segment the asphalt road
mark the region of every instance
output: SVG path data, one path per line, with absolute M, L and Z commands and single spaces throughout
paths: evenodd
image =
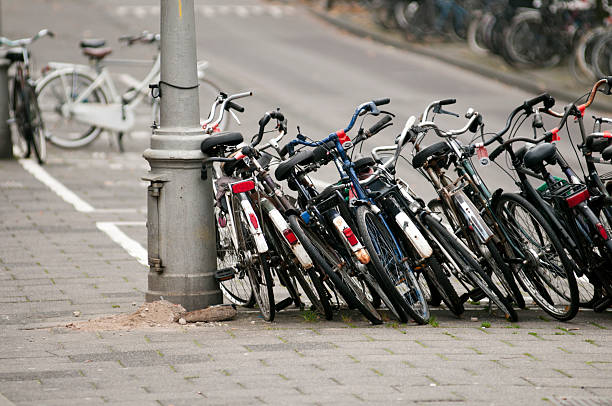
M 253 0 L 195 1 L 198 57 L 209 61 L 208 76 L 228 93 L 252 89 L 255 97 L 241 100 L 248 111 L 241 115 L 242 126 L 238 129 L 247 137 L 255 132 L 257 119 L 266 111 L 279 107 L 289 119 L 290 132 L 287 139 L 296 133 L 295 129 L 298 124 L 303 133 L 316 140 L 346 125 L 357 104 L 376 98 L 390 97 L 393 103 L 386 108 L 396 114 L 395 126 L 371 140 L 363 149 L 364 154 L 373 146 L 390 144 L 410 115 L 419 115 L 427 104 L 433 100 L 454 97 L 458 101 L 450 110 L 463 114 L 470 106 L 483 114 L 488 132 L 502 127 L 509 112 L 524 100 L 534 95 L 432 59 L 345 34 L 312 16 L 297 3 L 278 3 Z M 152 58 L 157 50 L 143 45 L 128 47 L 119 44 L 117 38 L 122 35 L 135 34 L 143 30 L 159 32 L 159 2 L 152 0 L 54 0 L 48 1 L 35 0 L 26 2 L 11 1 L 4 5 L 4 35 L 11 37 L 32 35 L 38 28 L 47 27 L 56 33 L 56 39 L 43 39 L 32 47 L 38 67 L 52 60 L 85 62 L 77 47 L 78 40 L 84 38 L 106 38 L 114 50 L 113 58 Z M 141 110 L 138 128 L 125 142 L 129 151 L 140 152 L 147 148 L 150 111 L 145 105 Z M 481 169 L 491 188 L 513 189 L 512 180 L 493 165 Z M 400 169 L 400 176 L 409 179 L 417 191 L 425 197 L 433 196 L 431 187 L 404 163 Z M 439 117 L 438 122 L 450 128 L 463 127 L 464 118 Z M 570 162 L 576 163 L 575 154 L 570 150 L 566 134 L 562 133 L 560 147 Z M 109 137 L 101 137 L 100 141 L 90 147 L 89 151 L 109 151 Z M 128 72 L 137 78 L 146 71 L 110 65 L 111 71 L 118 73 Z M 336 175 L 332 168 L 321 171 L 319 178 L 332 182 Z M 71 152 L 52 149 L 50 155 L 69 159 Z M 203 117 L 208 108 L 203 100 L 201 109 Z M 423 145 L 437 141 L 433 135 Z M 532 131 L 527 123 L 525 130 L 529 136 Z M 548 127 L 552 128 L 555 121 L 550 121 Z

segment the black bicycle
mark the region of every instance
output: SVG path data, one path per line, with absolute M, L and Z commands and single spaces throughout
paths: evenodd
M 32 151 L 41 165 L 46 159 L 46 141 L 43 121 L 35 91 L 35 85 L 30 76 L 30 53 L 26 46 L 45 36 L 53 36 L 53 33 L 44 28 L 31 38 L 12 40 L 0 36 L 0 44 L 10 48 L 6 51 L 6 58 L 10 61 L 15 70 L 12 80 L 10 104 L 12 113 L 12 121 L 16 124 L 17 134 L 13 138 L 16 155 L 22 158 L 27 158 L 31 156 Z

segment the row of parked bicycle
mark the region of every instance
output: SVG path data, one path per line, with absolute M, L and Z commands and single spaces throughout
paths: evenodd
M 516 308 L 525 308 L 527 296 L 557 320 L 571 320 L 582 306 L 602 312 L 612 304 L 612 174 L 599 175 L 596 164 L 612 164 L 612 134 L 600 128 L 612 120 L 597 116 L 592 134 L 585 131 L 583 116 L 599 89 L 610 95 L 612 76 L 596 82 L 585 104 L 569 104 L 561 114 L 552 109 L 556 101 L 546 93 L 520 104 L 509 115 L 505 127 L 496 133 L 484 133 L 483 115 L 469 108 L 461 128 L 454 130 L 440 128 L 434 119 L 456 102 L 452 99 L 434 101 L 427 106 L 419 119 L 410 116 L 393 145 L 374 147 L 369 158 L 352 159 L 358 145 L 391 125 L 393 114 L 379 109 L 390 99 L 373 100 L 357 106 L 347 126 L 316 142 L 300 132 L 282 148 L 280 143 L 287 133 L 287 119 L 279 110 L 268 112 L 260 120 L 258 133 L 249 141 L 237 132 L 215 133 L 212 127 L 206 127 L 211 136 L 202 142 L 203 161 L 202 178 L 214 184 L 218 267 L 217 278 L 228 301 L 245 306 L 257 305 L 263 317 L 270 322 L 283 307 L 310 302 L 312 309 L 329 320 L 341 305 L 358 310 L 374 325 L 384 320 L 379 309 L 384 305 L 397 320 L 425 323 L 430 319 L 430 306 L 442 303 L 459 317 L 467 300 L 487 302 L 509 320 L 517 320 Z M 472 160 L 476 155 L 481 165 L 489 165 L 504 154 L 508 156 L 518 191 L 489 190 Z M 577 145 L 588 172 L 575 173 L 553 143 L 568 122 L 575 121 L 581 138 Z M 413 168 L 430 182 L 438 196 L 426 204 L 405 180 L 414 173 L 397 173 L 399 157 L 409 160 Z M 317 169 L 334 162 L 339 174 L 339 181 L 320 190 L 313 176 Z M 212 109 L 219 107 L 219 118 L 229 109 L 243 111 L 233 100 L 251 93 L 229 96 L 219 95 Z M 360 127 L 352 139 L 347 135 L 360 117 L 382 116 L 371 128 Z M 557 127 L 545 132 L 542 114 L 560 118 Z M 516 136 L 530 117 L 533 136 Z M 273 138 L 262 144 L 268 123 L 275 123 Z M 276 302 L 280 286 L 286 288 L 289 297 Z M 466 132 L 474 135 L 469 143 L 460 142 L 458 137 Z M 560 168 L 566 179 L 550 175 L 554 165 Z M 543 183 L 535 189 L 529 180 Z M 285 193 L 281 181 L 293 192 Z M 489 156 L 486 147 L 496 144 Z
M 611 74 L 612 52 L 612 30 L 610 26 L 610 8 L 607 1 L 523 0 L 361 0 L 370 11 L 375 21 L 386 29 L 400 30 L 410 40 L 420 41 L 433 37 L 440 37 L 467 41 L 471 49 L 478 54 L 492 53 L 500 56 L 510 65 L 523 68 L 534 68 L 554 66 L 567 59 L 571 71 L 579 82 L 592 82 L 597 78 Z

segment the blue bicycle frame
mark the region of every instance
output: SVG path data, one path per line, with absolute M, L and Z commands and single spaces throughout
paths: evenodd
M 352 129 L 360 113 L 368 110 L 376 115 L 378 111 L 377 107 L 372 101 L 361 105 L 356 109 L 348 125 L 345 129 L 339 131 L 331 134 L 323 140 L 315 142 L 308 142 L 303 139 L 295 139 L 289 142 L 287 147 L 289 152 L 293 153 L 293 146 L 300 145 L 315 147 L 322 145 L 333 140 L 336 149 L 342 161 L 342 169 L 345 173 L 341 173 L 342 178 L 346 175 L 349 179 L 359 200 L 371 203 L 375 203 L 367 196 L 360 183 L 354 169 L 354 165 L 348 156 L 342 142 L 340 142 L 339 134 L 345 134 Z M 395 254 L 400 258 L 405 258 L 400 246 L 383 216 L 379 211 L 378 216 L 391 236 L 394 244 Z M 406 265 L 410 272 L 414 272 L 407 263 Z

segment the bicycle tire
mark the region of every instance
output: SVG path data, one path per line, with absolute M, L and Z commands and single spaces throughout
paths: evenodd
M 81 148 L 95 141 L 104 128 L 81 123 L 70 117 L 64 117 L 61 111 L 64 104 L 70 99 L 75 100 L 80 93 L 79 89 L 84 90 L 94 82 L 95 78 L 77 70 L 68 71 L 58 70 L 50 73 L 38 81 L 36 88 L 36 92 L 43 120 L 45 124 L 46 138 L 53 144 L 59 147 L 69 149 Z M 108 104 L 110 100 L 102 87 L 98 87 L 82 102 L 87 103 L 95 103 Z M 66 78 L 67 74 L 71 78 Z
M 379 284 L 392 302 L 396 305 L 396 309 L 402 309 L 419 324 L 426 324 L 430 316 L 428 306 L 424 298 L 421 287 L 412 270 L 408 268 L 404 261 L 398 257 L 393 246 L 395 243 L 389 231 L 377 215 L 365 206 L 359 206 L 356 211 L 357 225 L 364 243 L 370 255 L 372 267 L 376 271 Z M 384 257 L 380 258 L 382 253 Z
M 428 259 L 424 272 L 429 281 L 435 288 L 442 300 L 453 314 L 460 316 L 464 311 L 463 303 L 460 300 L 448 277 L 442 268 L 442 266 L 435 256 L 433 256 Z
M 298 262 L 292 250 L 287 246 L 285 241 L 269 217 L 264 216 L 267 231 L 274 234 L 270 237 L 274 240 L 274 248 L 281 258 L 281 261 L 288 265 L 289 273 L 298 283 L 314 309 L 328 320 L 333 319 L 333 311 L 331 303 L 329 301 L 329 296 L 322 283 L 315 271 L 311 268 L 302 270 L 301 266 L 296 265 Z M 294 302 L 299 303 L 304 303 L 299 296 L 299 292 L 292 286 L 285 285 L 289 292 L 290 296 L 294 298 Z
M 550 225 L 536 208 L 520 195 L 509 193 L 503 193 L 494 203 L 493 210 L 512 242 L 522 248 L 524 256 L 528 254 L 529 264 L 520 268 L 517 274 L 519 281 L 532 298 L 543 310 L 556 319 L 564 321 L 572 319 L 578 311 L 579 294 L 573 268 L 559 239 Z M 566 280 L 568 292 L 558 293 L 558 287 L 553 288 L 550 284 L 551 278 L 545 274 L 549 268 L 552 277 L 560 282 Z M 516 210 L 520 208 L 525 212 L 526 220 L 535 227 L 531 230 L 527 231 L 517 218 Z M 548 285 L 554 294 L 553 296 L 546 287 Z M 552 249 L 557 255 L 550 255 Z M 555 304 L 555 295 L 559 303 Z M 536 235 L 540 241 L 535 240 Z M 529 224 L 525 220 L 523 224 Z
M 526 306 L 524 299 L 515 279 L 512 271 L 509 267 L 509 264 L 504 260 L 495 243 L 493 240 L 489 240 L 486 245 L 488 251 L 491 255 L 492 263 L 490 263 L 492 271 L 496 275 L 496 279 L 499 280 L 499 284 L 508 295 L 510 298 L 519 308 L 524 309 Z
M 226 298 L 232 303 L 247 307 L 252 307 L 255 303 L 255 299 L 247 273 L 245 268 L 235 266 L 239 263 L 240 257 L 239 248 L 236 246 L 232 237 L 232 230 L 236 230 L 235 218 L 228 216 L 231 212 L 230 198 L 224 194 L 220 204 L 226 207 L 221 209 L 216 203 L 213 203 L 216 229 L 217 269 L 235 268 L 235 272 L 234 277 L 228 280 L 219 282 L 220 289 Z M 218 187 L 216 172 L 214 168 L 210 168 L 213 175 L 212 183 L 213 187 L 213 195 L 216 196 Z
M 479 287 L 491 301 L 497 305 L 500 310 L 504 313 L 505 318 L 511 321 L 516 321 L 518 317 L 516 312 L 507 300 L 502 294 L 486 272 L 482 268 L 478 262 L 473 258 L 473 254 L 460 244 L 451 236 L 446 227 L 432 216 L 426 216 L 425 221 L 430 230 L 441 242 L 445 244 L 445 248 L 453 258 L 460 265 L 459 270 L 465 278 L 471 281 L 473 285 Z
M 28 124 L 30 141 L 37 159 L 38 163 L 42 165 L 46 161 L 47 155 L 46 141 L 44 129 L 44 125 L 38 104 L 35 91 L 29 83 L 26 83 L 24 91 L 26 98 L 27 114 L 29 125 Z
M 20 158 L 28 158 L 31 154 L 31 145 L 28 133 L 27 126 L 28 119 L 26 113 L 26 97 L 19 79 L 15 78 L 13 83 L 12 92 L 12 106 L 13 116 L 17 130 L 13 138 L 14 153 Z
M 240 228 L 239 241 L 241 252 L 248 255 L 244 262 L 255 299 L 264 320 L 272 322 L 275 316 L 275 305 L 273 287 L 273 280 L 269 263 L 269 252 L 262 253 L 258 253 L 254 239 L 249 230 L 248 222 L 242 210 L 240 210 Z
M 349 307 L 358 309 L 364 317 L 373 324 L 380 324 L 383 322 L 382 318 L 367 298 L 363 291 L 358 288 L 347 279 L 343 279 L 338 272 L 339 268 L 325 257 L 339 257 L 324 241 L 320 241 L 307 225 L 302 226 L 302 221 L 295 215 L 289 215 L 289 222 L 292 229 L 302 243 L 306 251 L 320 271 L 324 273 L 332 282 Z M 314 237 L 311 240 L 310 236 Z

